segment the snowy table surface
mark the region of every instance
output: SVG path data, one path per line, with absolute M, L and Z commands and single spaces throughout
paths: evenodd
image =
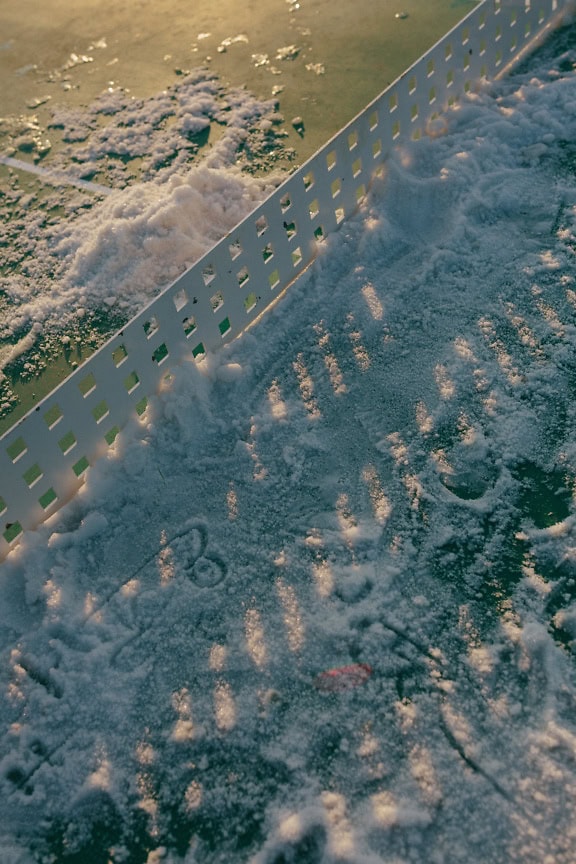
M 447 134 L 397 151 L 360 214 L 325 243 L 307 288 L 293 290 L 251 331 L 213 359 L 179 368 L 171 386 L 153 402 L 147 424 L 135 424 L 119 437 L 115 453 L 94 467 L 80 496 L 22 544 L 1 567 L 0 829 L 2 862 L 161 862 L 427 862 L 573 862 L 576 839 L 576 696 L 573 645 L 576 630 L 574 390 L 576 386 L 576 175 L 576 40 L 571 28 L 554 36 L 521 70 L 449 113 Z

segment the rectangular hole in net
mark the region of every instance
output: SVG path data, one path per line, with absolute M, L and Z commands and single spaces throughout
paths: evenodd
M 342 186 L 342 182 L 340 178 L 336 178 L 331 184 L 331 193 L 333 198 L 335 198 L 340 194 Z
M 151 318 L 144 322 L 143 327 L 145 335 L 149 339 L 157 332 L 159 328 L 159 324 L 157 319 L 155 316 L 151 316 Z
M 382 152 L 382 144 L 381 139 L 378 139 L 373 142 L 372 147 L 373 158 L 375 159 L 379 158 Z
M 415 104 L 411 106 L 410 114 L 412 123 L 413 122 L 418 118 L 419 114 L 419 109 L 417 104 Z
M 431 57 L 427 62 L 427 77 L 430 77 L 434 74 L 435 70 L 435 66 L 434 61 Z
M 236 274 L 239 287 L 245 285 L 249 280 L 249 272 L 247 268 L 248 267 L 244 267 Z
M 496 52 L 495 61 L 495 66 L 497 66 L 501 65 L 502 61 L 502 54 L 501 50 Z
M 63 413 L 60 408 L 58 404 L 54 404 L 44 415 L 43 418 L 45 422 L 49 429 L 53 428 L 59 423 L 63 416 Z
M 244 305 L 246 313 L 250 313 L 256 305 L 258 300 L 257 296 L 253 291 L 244 299 Z
M 295 248 L 291 253 L 292 263 L 294 267 L 298 266 L 302 260 L 302 253 L 300 247 Z
M 525 36 L 528 37 L 531 33 L 531 25 L 529 21 L 527 21 L 525 25 Z
M 13 463 L 16 463 L 27 451 L 27 446 L 23 438 L 20 436 L 11 443 L 6 449 L 7 454 Z
M 316 218 L 319 214 L 319 204 L 318 199 L 314 199 L 310 204 L 308 210 L 309 208 L 309 214 L 311 219 Z
M 479 55 L 482 56 L 486 53 L 487 45 L 486 40 L 482 39 L 484 40 L 480 40 L 479 47 Z
M 161 343 L 155 350 L 152 355 L 152 361 L 160 365 L 168 358 L 169 354 L 168 348 L 165 343 Z
M 262 255 L 264 262 L 268 261 L 273 257 L 274 253 L 272 243 L 268 243 L 262 251 Z
M 211 263 L 205 266 L 202 270 L 202 277 L 205 285 L 209 285 L 214 279 L 216 275 L 216 270 L 213 264 Z
M 128 356 L 128 353 L 124 345 L 119 345 L 113 350 L 112 354 L 112 358 L 115 366 L 118 367 L 125 361 Z
M 7 523 L 3 532 L 3 536 L 5 540 L 8 544 L 12 544 L 23 531 L 22 527 L 20 523 L 16 521 L 12 523 Z
M 397 139 L 399 137 L 401 129 L 400 123 L 397 121 L 393 124 L 392 131 L 392 137 L 393 139 Z
M 378 111 L 374 111 L 370 114 L 369 119 L 369 128 L 371 132 L 373 131 L 377 128 L 378 124 Z
M 484 28 L 486 24 L 486 12 L 482 12 L 480 16 L 478 27 L 479 30 L 485 29 Z
M 69 431 L 57 442 L 64 456 L 68 453 L 76 446 L 77 440 L 73 432 Z
M 343 221 L 345 217 L 345 213 L 344 208 L 340 207 L 335 209 L 335 215 L 336 223 L 339 224 Z
M 49 508 L 57 499 L 57 496 L 53 488 L 51 486 L 44 494 L 40 496 L 38 500 L 41 507 L 45 510 Z
M 389 110 L 391 114 L 393 112 L 397 109 L 398 105 L 398 98 L 396 93 L 394 93 L 390 95 L 389 100 Z
M 517 45 L 517 39 L 515 33 L 512 37 L 512 38 L 509 50 L 510 50 L 510 53 L 514 53 L 516 51 Z
M 487 78 L 488 73 L 487 71 L 487 67 L 484 63 L 481 67 L 480 72 L 480 77 L 483 78 Z
M 83 397 L 85 398 L 96 389 L 96 380 L 94 375 L 90 373 L 78 383 L 78 387 Z
M 270 289 L 276 288 L 280 282 L 279 273 L 278 269 L 271 272 L 268 277 Z
M 213 312 L 215 312 L 219 309 L 224 305 L 224 299 L 222 293 L 219 291 L 210 297 L 210 304 Z
M 328 152 L 326 159 L 327 168 L 330 172 L 336 165 L 337 161 L 337 156 L 335 150 Z
M 315 241 L 320 242 L 324 241 L 325 237 L 324 230 L 321 224 L 315 228 L 313 234 L 314 232 Z
M 255 220 L 255 224 L 257 235 L 260 236 L 265 233 L 268 228 L 268 222 L 267 218 L 263 215 L 261 215 Z
M 449 70 L 446 77 L 446 81 L 447 87 L 451 87 L 453 85 L 454 79 L 454 72 L 453 70 Z
M 289 222 L 291 223 L 283 222 L 284 226 L 288 239 L 292 239 L 296 234 L 296 222 Z
M 362 159 L 358 158 L 353 162 L 352 167 L 352 173 L 354 178 L 358 177 L 362 171 Z
M 305 190 L 307 190 L 314 185 L 314 175 L 312 171 L 309 171 L 305 176 L 304 174 L 303 181 Z
M 184 331 L 186 338 L 190 337 L 197 327 L 197 325 L 194 317 L 188 316 L 183 319 L 182 323 Z
M 543 23 L 545 16 L 545 14 L 543 10 L 541 8 L 538 12 L 538 23 L 541 24 Z
M 417 80 L 415 75 L 411 76 L 408 82 L 408 90 L 409 94 L 411 94 L 415 92 L 417 85 Z
M 499 41 L 502 37 L 502 27 L 501 25 L 497 25 L 494 37 L 495 41 Z
M 23 478 L 29 487 L 31 488 L 40 480 L 43 475 L 42 470 L 37 462 L 23 473 Z
M 429 100 L 428 100 L 431 105 L 436 101 L 436 89 L 437 88 L 433 87 L 429 90 Z
M 412 133 L 411 138 L 414 142 L 420 140 L 422 134 L 420 128 L 415 128 Z
M 231 260 L 235 260 L 238 256 L 242 254 L 242 247 L 239 240 L 235 240 L 229 246 L 229 252 Z
M 500 14 L 502 6 L 502 0 L 493 0 L 494 6 L 494 13 L 495 15 Z
M 173 300 L 176 311 L 179 312 L 188 302 L 188 297 L 186 292 L 183 288 L 174 293 Z
M 7 509 L 7 505 L 4 499 L 0 496 L 0 515 L 2 515 Z
M 468 28 L 464 28 L 462 32 L 462 45 L 466 45 L 469 42 L 470 38 L 470 29 Z
M 450 96 L 448 100 L 448 105 L 449 107 L 453 107 L 456 103 L 456 97 L 454 96 Z
M 510 13 L 510 26 L 512 27 L 516 25 L 517 19 L 517 11 L 513 9 Z
M 106 442 L 110 447 L 114 443 L 120 431 L 119 426 L 114 426 L 104 436 Z
M 445 47 L 445 60 L 448 60 L 452 58 L 452 55 L 453 51 L 451 43 L 447 43 Z
M 465 71 L 469 69 L 470 65 L 470 54 L 466 53 L 463 58 L 463 68 Z
M 356 200 L 359 204 L 366 195 L 366 188 L 364 184 L 362 184 L 357 187 L 356 192 Z
M 92 415 L 95 421 L 99 424 L 109 413 L 109 409 L 105 400 L 101 400 L 92 410 Z
M 351 151 L 357 147 L 359 138 L 358 137 L 358 132 L 355 130 L 348 135 L 348 149 Z
M 280 204 L 282 212 L 286 211 L 290 208 L 291 204 L 291 199 L 289 195 L 290 194 L 284 194 L 280 200 Z
M 143 397 L 135 406 L 135 410 L 138 417 L 142 417 L 145 415 L 148 405 L 148 401 L 147 397 Z
M 203 359 L 206 355 L 205 347 L 202 342 L 199 342 L 192 351 L 194 359 L 199 361 Z
M 140 381 L 138 376 L 136 372 L 132 371 L 123 381 L 123 386 L 130 395 L 139 385 Z
M 231 330 L 231 326 L 230 321 L 228 317 L 226 317 L 218 324 L 220 334 L 223 339 L 227 333 Z
M 83 456 L 71 467 L 77 478 L 83 475 L 89 467 L 89 462 L 86 456 Z

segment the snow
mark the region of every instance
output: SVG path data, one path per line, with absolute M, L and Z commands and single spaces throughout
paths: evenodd
M 80 495 L 14 551 L 2 566 L 0 616 L 2 700 L 0 832 L 7 862 L 299 862 L 371 864 L 378 862 L 572 862 L 576 840 L 574 623 L 576 619 L 574 516 L 575 248 L 576 187 L 572 143 L 576 134 L 574 29 L 554 36 L 524 68 L 448 114 L 447 133 L 399 149 L 359 215 L 324 243 L 309 283 L 293 289 L 250 332 L 201 364 L 183 364 L 145 417 L 122 433 L 111 456 L 94 466 Z M 324 672 L 355 664 L 373 670 L 358 686 L 327 692 L 315 685 Z
M 170 88 L 147 99 L 137 99 L 118 88 L 110 88 L 85 109 L 53 108 L 52 127 L 60 130 L 65 145 L 38 166 L 5 156 L 10 169 L 22 167 L 49 181 L 39 192 L 24 194 L 17 183 L 3 189 L 0 236 L 7 248 L 0 280 L 0 380 L 4 388 L 0 395 L 8 409 L 18 400 L 7 383 L 11 373 L 18 370 L 22 379 L 40 371 L 48 358 L 61 354 L 61 333 L 99 345 L 246 216 L 283 179 L 279 171 L 270 170 L 263 176 L 253 176 L 242 168 L 251 155 L 256 167 L 272 167 L 282 144 L 276 100 L 259 100 L 242 88 L 225 90 L 214 74 L 202 69 L 182 76 Z M 203 159 L 199 159 L 202 132 L 206 138 Z M 12 136 L 7 143 L 16 148 L 19 138 Z M 81 179 L 96 176 L 98 183 Z M 54 218 L 55 211 L 67 218 Z

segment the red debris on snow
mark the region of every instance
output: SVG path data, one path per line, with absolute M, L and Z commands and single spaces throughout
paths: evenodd
M 314 685 L 320 692 L 339 692 L 352 689 L 363 684 L 369 679 L 373 672 L 372 667 L 364 663 L 359 663 L 330 669 L 323 672 L 316 676 L 314 680 Z

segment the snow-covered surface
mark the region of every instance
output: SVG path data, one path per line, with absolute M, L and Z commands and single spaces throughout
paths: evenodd
M 137 99 L 119 88 L 110 88 L 86 108 L 54 108 L 51 123 L 60 131 L 65 145 L 44 164 L 35 167 L 42 179 L 28 192 L 16 178 L 18 165 L 27 165 L 13 156 L 6 157 L 13 179 L 0 190 L 0 241 L 5 245 L 0 276 L 0 416 L 9 413 L 20 397 L 12 390 L 10 378 L 26 380 L 40 373 L 71 341 L 94 347 L 103 342 L 247 215 L 281 180 L 280 172 L 273 170 L 276 156 L 283 148 L 276 100 L 259 100 L 243 88 L 225 89 L 215 75 L 203 68 L 181 77 L 173 86 L 147 99 Z M 16 154 L 20 136 L 34 136 L 25 117 L 8 136 L 0 120 L 0 139 Z M 252 176 L 247 169 L 268 168 L 263 176 Z M 204 143 L 204 159 L 197 159 Z
M 361 213 L 325 243 L 308 288 L 292 290 L 256 328 L 201 365 L 184 365 L 150 411 L 147 423 L 124 430 L 111 457 L 96 464 L 78 498 L 24 542 L 1 567 L 2 712 L 0 825 L 3 862 L 27 862 L 318 862 L 573 862 L 576 845 L 576 685 L 573 656 L 576 621 L 574 514 L 575 244 L 576 36 L 570 29 L 554 37 L 523 70 L 449 114 L 447 134 L 398 151 Z M 325 687 L 326 671 L 356 665 L 339 678 L 343 687 Z

